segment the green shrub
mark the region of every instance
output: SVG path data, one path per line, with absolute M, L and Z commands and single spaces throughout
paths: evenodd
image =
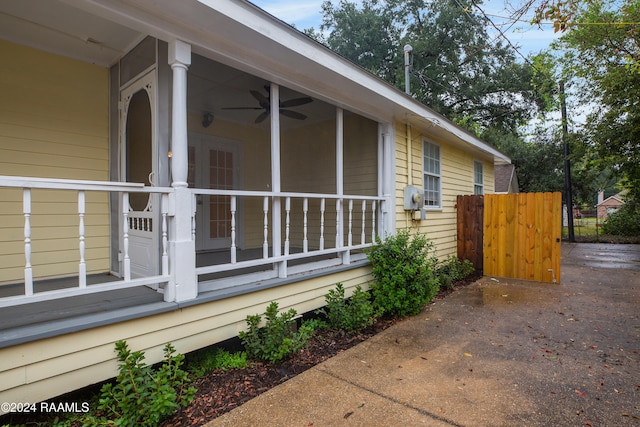
M 224 370 L 238 368 L 244 368 L 248 365 L 246 352 L 241 352 L 231 353 L 221 348 L 216 347 L 213 350 L 209 349 L 200 351 L 193 354 L 188 357 L 188 371 L 197 377 L 201 377 L 213 371 L 220 369 Z
M 326 307 L 317 311 L 317 312 L 325 315 L 331 328 L 344 330 L 346 332 L 358 332 L 370 325 L 375 321 L 374 311 L 369 292 L 363 291 L 359 284 L 350 299 L 345 299 L 345 291 L 342 283 L 337 283 L 335 290 L 331 289 L 325 297 Z
M 452 288 L 454 282 L 464 279 L 473 273 L 475 269 L 472 262 L 468 260 L 460 261 L 456 256 L 450 256 L 443 262 L 438 265 L 435 271 L 435 274 L 438 279 L 441 288 L 442 287 L 448 289 Z
M 319 330 L 326 329 L 330 328 L 327 322 L 319 318 L 310 318 L 310 319 L 303 320 L 302 325 L 312 329 L 314 331 Z
M 376 280 L 371 287 L 374 309 L 380 314 L 404 316 L 417 314 L 425 304 L 429 302 L 437 292 L 439 287 L 438 281 L 433 272 L 438 260 L 429 254 L 433 249 L 433 243 L 427 240 L 426 236 L 417 234 L 412 237 L 407 230 L 403 230 L 394 235 L 390 236 L 383 241 L 377 238 L 377 244 L 366 253 L 372 265 L 372 274 Z
M 313 328 L 304 324 L 296 331 L 296 324 L 293 319 L 296 315 L 296 311 L 292 309 L 278 316 L 278 302 L 271 302 L 265 312 L 266 323 L 264 327 L 260 327 L 263 318 L 259 315 L 247 316 L 246 322 L 249 330 L 240 332 L 239 337 L 245 347 L 249 357 L 268 361 L 273 363 L 281 360 L 302 349 L 313 333 Z
M 640 236 L 640 203 L 628 202 L 617 211 L 609 215 L 603 224 L 602 229 L 604 234 L 627 236 Z
M 197 389 L 187 386 L 189 380 L 187 374 L 181 367 L 185 356 L 180 354 L 174 356 L 175 350 L 171 344 L 167 344 L 164 348 L 164 360 L 159 369 L 155 370 L 150 366 L 144 363 L 144 353 L 140 351 L 131 352 L 125 341 L 118 341 L 115 346 L 118 355 L 119 373 L 114 383 L 106 383 L 101 389 L 98 409 L 104 412 L 105 416 L 98 418 L 89 415 L 87 425 L 104 424 L 122 426 L 157 426 L 162 419 L 172 414 L 181 407 L 190 404 Z

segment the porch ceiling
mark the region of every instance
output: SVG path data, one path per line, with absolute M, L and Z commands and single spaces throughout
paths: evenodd
M 109 66 L 141 40 L 144 34 L 127 27 L 85 11 L 59 0 L 1 0 L 0 5 L 0 38 L 34 47 L 105 67 Z

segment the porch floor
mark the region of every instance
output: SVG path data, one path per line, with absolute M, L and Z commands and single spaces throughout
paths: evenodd
M 174 309 L 177 304 L 164 302 L 163 295 L 152 289 L 144 286 L 136 287 L 89 294 L 4 308 L 0 309 L 0 348 L 38 339 L 46 338 L 55 335 L 74 332 L 107 323 L 122 321 L 139 317 L 143 312 L 148 315 Z

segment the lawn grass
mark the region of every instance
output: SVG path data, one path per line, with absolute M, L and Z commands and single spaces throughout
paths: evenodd
M 577 242 L 588 243 L 610 243 L 633 244 L 640 244 L 640 236 L 619 236 L 602 234 L 602 222 L 596 218 L 576 218 L 574 221 L 574 237 Z M 568 226 L 562 226 L 562 238 L 566 240 L 568 237 Z
M 574 234 L 577 236 L 596 236 L 601 234 L 601 223 L 597 221 L 597 218 L 579 218 L 574 220 Z M 563 227 L 563 234 L 566 233 L 568 234 L 568 227 Z

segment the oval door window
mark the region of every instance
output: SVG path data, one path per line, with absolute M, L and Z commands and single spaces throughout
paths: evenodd
M 127 111 L 126 130 L 126 178 L 127 182 L 134 182 L 148 184 L 152 170 L 152 127 L 151 106 L 149 96 L 145 90 L 140 90 L 131 97 Z M 130 206 L 135 211 L 142 211 L 146 209 L 149 198 L 147 194 L 141 193 L 130 193 Z

